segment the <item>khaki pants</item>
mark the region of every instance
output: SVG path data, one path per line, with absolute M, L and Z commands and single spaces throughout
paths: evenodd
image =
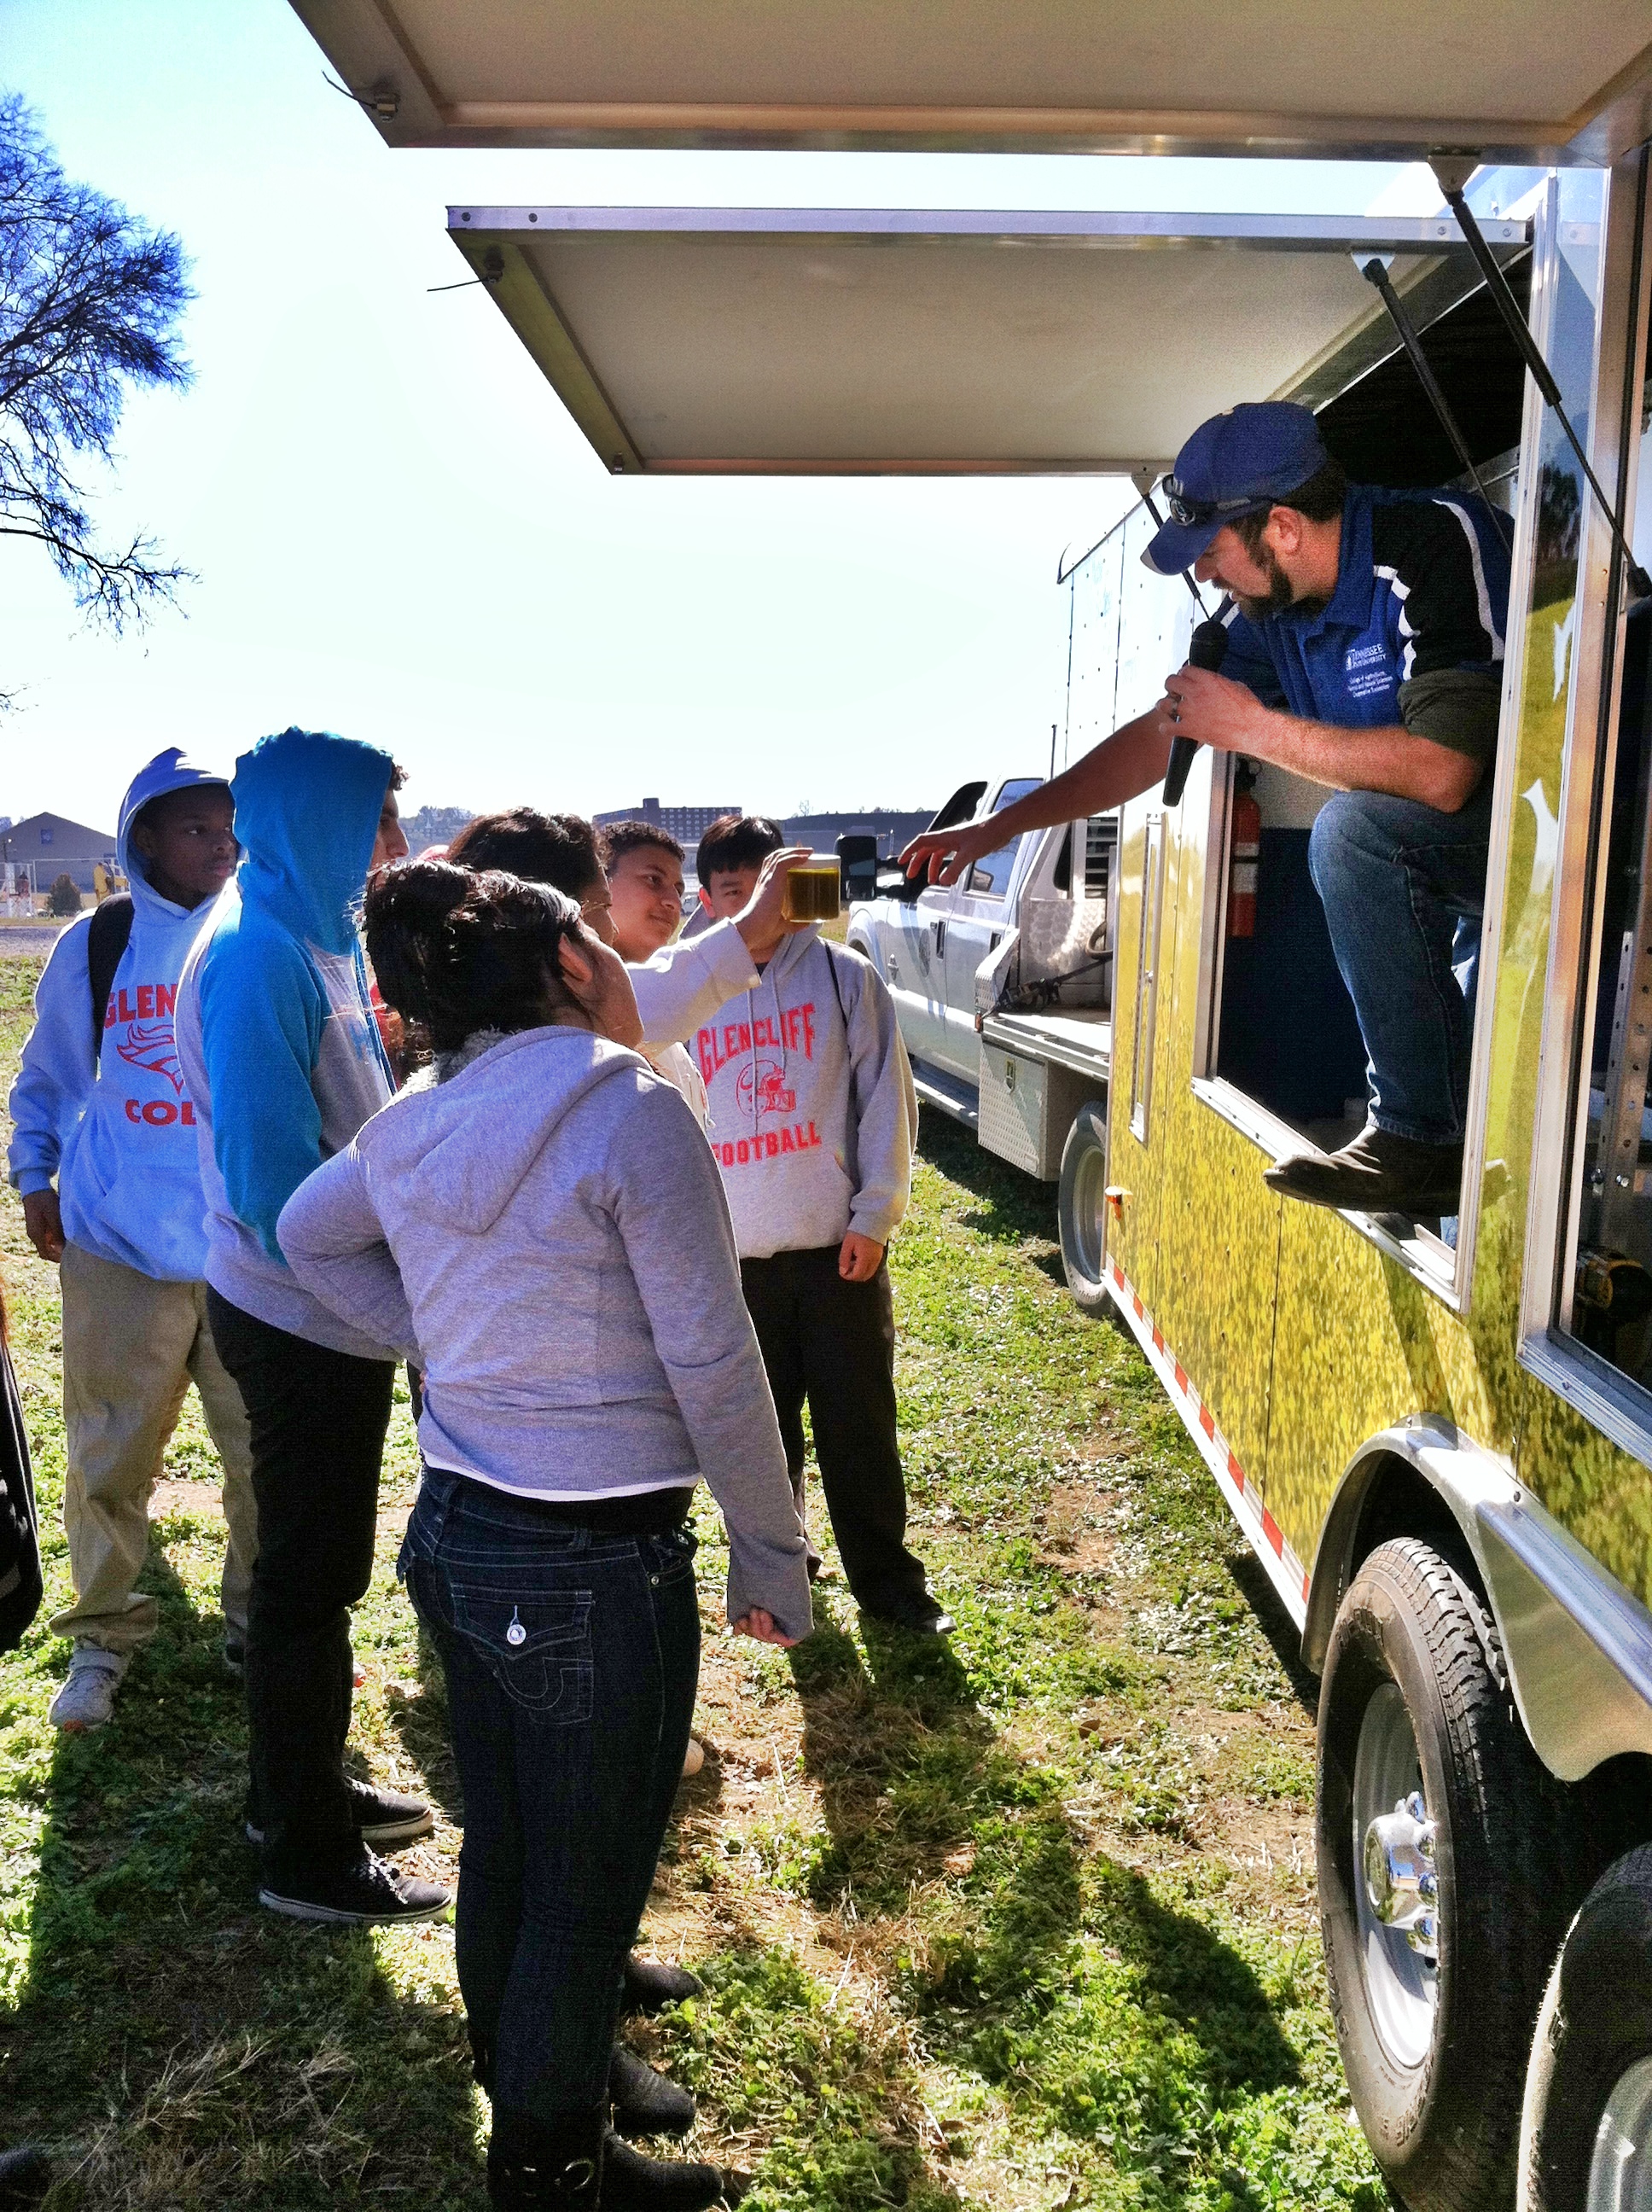
M 147 1554 L 149 1501 L 191 1379 L 199 1393 L 208 1429 L 223 1468 L 222 1504 L 229 1537 L 221 1595 L 230 1633 L 244 1641 L 257 1532 L 248 1420 L 237 1386 L 219 1361 L 209 1327 L 204 1284 L 158 1280 L 68 1243 L 61 1264 L 67 1468 L 64 1514 L 76 1603 L 51 1623 L 54 1632 L 117 1652 L 129 1652 L 155 1632 L 156 1601 L 133 1588 Z

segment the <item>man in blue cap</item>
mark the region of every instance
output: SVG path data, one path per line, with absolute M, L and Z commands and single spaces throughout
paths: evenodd
M 1170 514 L 1142 556 L 1160 574 L 1189 570 L 1232 599 L 1223 672 L 1184 667 L 1151 711 L 1123 726 L 1062 775 L 989 819 L 914 839 L 902 860 L 945 884 L 1014 835 L 1108 811 L 1161 781 L 1177 734 L 1282 769 L 1333 790 L 1311 832 L 1310 867 L 1368 1054 L 1369 1121 L 1357 1138 L 1334 1156 L 1308 1152 L 1278 1161 L 1265 1179 L 1282 1194 L 1333 1207 L 1429 1216 L 1455 1213 L 1459 1201 L 1473 1017 L 1452 965 L 1458 930 L 1476 932 L 1483 904 L 1509 575 L 1508 548 L 1485 503 L 1452 489 L 1394 491 L 1348 483 L 1305 408 L 1274 402 L 1242 405 L 1203 424 L 1184 445 L 1164 488 Z

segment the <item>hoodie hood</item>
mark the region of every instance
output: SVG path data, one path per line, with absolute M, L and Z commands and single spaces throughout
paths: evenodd
M 238 759 L 231 787 L 235 806 L 234 828 L 243 850 L 235 880 L 244 906 L 268 915 L 295 936 L 331 954 L 347 954 L 355 945 L 354 908 L 362 890 L 394 762 L 389 754 L 360 741 L 294 728 L 263 738 Z
M 174 917 L 183 910 L 161 897 L 148 883 L 146 860 L 130 844 L 131 832 L 139 813 L 152 800 L 169 793 L 203 786 L 230 787 L 228 777 L 191 762 L 180 749 L 173 747 L 156 755 L 137 775 L 126 793 L 119 812 L 117 842 L 118 864 L 128 880 L 137 914 L 148 918 Z
M 647 1066 L 639 1055 L 582 1029 L 548 1026 L 509 1035 L 446 1081 L 411 1086 L 362 1127 L 356 1144 L 375 1175 L 388 1176 L 404 1184 L 406 1206 L 414 1214 L 467 1236 L 485 1233 L 497 1222 L 568 1112 L 593 1088 L 615 1074 Z M 477 1141 L 479 1128 L 489 1133 L 485 1145 Z

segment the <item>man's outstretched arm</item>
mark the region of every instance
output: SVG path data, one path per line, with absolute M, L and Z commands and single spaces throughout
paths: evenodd
M 908 876 L 926 873 L 932 882 L 953 884 L 973 862 L 1025 831 L 1042 829 L 1109 811 L 1163 780 L 1172 735 L 1159 704 L 1153 710 L 1121 726 L 1057 777 L 988 818 L 921 835 L 909 842 L 899 857 Z

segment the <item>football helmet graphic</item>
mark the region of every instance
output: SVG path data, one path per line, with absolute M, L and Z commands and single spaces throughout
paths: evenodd
M 786 1085 L 784 1065 L 773 1060 L 759 1059 L 754 1063 L 749 1062 L 741 1069 L 737 1083 L 737 1102 L 741 1114 L 752 1117 L 755 1100 L 756 1119 L 768 1114 L 789 1114 L 796 1109 L 796 1091 Z

